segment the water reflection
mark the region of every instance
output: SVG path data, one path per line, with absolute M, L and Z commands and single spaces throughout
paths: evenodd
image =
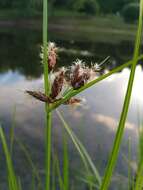
M 106 159 L 111 148 L 113 140 L 113 138 L 117 128 L 118 121 L 120 114 L 128 78 L 129 76 L 129 69 L 125 69 L 120 73 L 113 76 L 108 80 L 106 80 L 91 88 L 81 95 L 81 96 L 86 98 L 86 102 L 83 106 L 75 108 L 71 108 L 64 106 L 59 109 L 63 110 L 65 118 L 78 135 L 83 142 L 87 147 L 94 160 L 99 164 L 100 161 L 100 168 L 105 167 L 106 163 Z M 4 126 L 11 126 L 11 116 L 14 105 L 16 105 L 16 133 L 34 148 L 38 157 L 37 160 L 41 162 L 41 157 L 43 160 L 43 138 L 44 132 L 43 127 L 44 115 L 43 111 L 44 109 L 44 105 L 32 99 L 23 92 L 27 89 L 37 89 L 42 88 L 43 77 L 36 80 L 28 80 L 24 77 L 17 73 L 8 72 L 8 73 L 0 75 L 1 80 L 0 81 L 0 87 L 1 91 L 0 98 L 0 106 L 1 120 Z M 130 136 L 132 139 L 133 147 L 133 151 L 135 155 L 135 151 L 137 132 L 137 127 L 136 102 L 143 104 L 142 99 L 137 96 L 142 93 L 143 89 L 138 89 L 138 93 L 133 95 L 132 99 L 132 103 L 129 115 L 128 123 L 126 125 L 126 130 L 122 147 L 122 153 L 127 151 L 127 138 Z M 55 143 L 59 150 L 62 148 L 62 140 L 61 125 L 57 117 L 58 116 L 54 116 L 54 130 L 53 134 Z M 126 164 L 123 160 L 122 155 L 120 155 L 117 170 L 121 174 L 126 174 Z M 142 75 L 142 71 L 140 66 L 138 66 L 137 71 L 137 76 Z M 138 76 L 135 82 L 134 89 L 138 88 L 139 83 Z M 74 166 L 76 160 L 72 157 L 73 161 L 71 162 Z M 41 145 L 40 150 L 37 144 Z
M 17 71 L 21 73 L 23 75 L 27 77 L 31 77 L 36 78 L 40 77 L 42 72 L 42 68 L 39 61 L 40 58 L 38 57 L 40 44 L 39 41 L 40 41 L 40 37 L 39 33 L 26 32 L 22 31 L 22 32 L 18 33 L 20 32 L 14 33 L 16 32 L 8 33 L 0 33 L 0 42 L 1 40 L 0 47 L 1 50 L 0 53 L 1 60 L 0 65 L 0 73 L 4 73 L 8 71 L 9 69 L 13 71 Z
M 33 34 L 25 35 L 21 32 L 18 36 L 14 34 L 9 35 L 4 33 L 5 34 L 0 34 L 1 42 L 0 46 L 2 50 L 0 53 L 1 60 L 0 65 L 0 87 L 1 91 L 0 96 L 0 119 L 6 131 L 9 131 L 12 123 L 12 115 L 13 109 L 16 105 L 16 115 L 15 119 L 16 123 L 16 136 L 18 137 L 28 145 L 34 160 L 43 173 L 44 153 L 44 104 L 33 99 L 24 93 L 26 89 L 35 90 L 43 89 L 43 82 L 42 67 L 39 60 L 40 38 L 38 32 L 34 37 Z M 81 94 L 80 96 L 85 98 L 86 102 L 82 106 L 75 108 L 63 106 L 60 109 L 64 114 L 65 119 L 76 133 L 87 148 L 89 152 L 101 173 L 102 174 L 107 163 L 107 158 L 111 149 L 115 133 L 116 132 L 125 94 L 130 71 L 128 67 L 121 72 L 116 74 L 115 74 L 108 79 L 103 81 Z M 74 43 L 72 47 L 66 42 L 57 40 L 57 44 L 68 49 L 77 49 L 76 53 L 72 53 L 71 51 L 64 51 L 60 52 L 59 61 L 61 65 L 68 65 L 78 57 L 85 59 L 88 63 L 92 60 L 101 60 L 108 55 L 112 55 L 112 64 L 107 66 L 108 70 L 124 62 L 131 56 L 132 48 L 127 49 L 125 44 L 125 51 L 123 51 L 123 47 L 119 45 L 103 44 L 84 44 Z M 141 84 L 143 77 L 142 67 L 139 65 L 137 68 L 136 77 L 134 85 L 134 92 L 132 97 L 132 101 L 129 112 L 128 121 L 126 125 L 126 129 L 116 170 L 116 175 L 121 175 L 125 184 L 127 181 L 127 165 L 123 158 L 122 154 L 127 152 L 128 144 L 127 146 L 128 137 L 131 137 L 132 141 L 133 164 L 136 157 L 137 131 L 138 123 L 137 108 L 143 104 L 143 88 Z M 62 126 L 56 114 L 54 114 L 53 119 L 54 128 L 53 129 L 53 144 L 61 155 L 62 149 Z M 15 159 L 18 174 L 24 176 L 23 181 L 24 184 L 29 184 L 30 180 L 30 168 L 24 164 L 21 170 L 18 166 L 23 159 L 23 155 L 16 145 L 15 152 Z M 79 164 L 79 159 L 72 145 L 71 141 L 69 141 L 70 147 L 70 157 L 71 165 L 75 170 Z M 90 53 L 87 55 L 81 54 L 81 50 L 84 51 L 88 48 Z M 5 171 L 1 167 L 0 172 Z M 26 172 L 29 171 L 29 176 Z
M 42 68 L 39 55 L 41 44 L 41 32 L 28 30 L 21 30 L 0 32 L 0 50 L 1 48 L 0 55 L 1 59 L 0 66 L 0 73 L 6 73 L 9 69 L 13 71 L 17 71 L 23 75 L 27 77 L 31 77 L 36 78 L 40 77 L 42 73 Z M 133 51 L 133 43 L 128 41 L 122 41 L 118 44 L 114 44 L 99 42 L 95 43 L 89 42 L 82 42 L 75 41 L 71 44 L 69 40 L 65 40 L 56 39 L 57 45 L 62 48 L 59 54 L 59 65 L 64 65 L 66 66 L 72 63 L 75 59 L 79 58 L 83 59 L 89 63 L 92 62 L 102 61 L 106 57 L 110 55 L 111 57 L 111 63 L 105 67 L 110 69 L 114 67 L 123 63 L 131 58 Z M 51 33 L 50 39 L 55 41 Z

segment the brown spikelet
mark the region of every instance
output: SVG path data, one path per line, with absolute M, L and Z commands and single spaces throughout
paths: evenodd
M 73 72 L 73 79 L 75 79 L 79 77 L 80 73 L 81 65 L 79 64 L 78 63 L 75 67 L 74 71 Z
M 82 74 L 78 73 L 80 72 L 75 72 L 78 74 L 74 75 L 73 74 L 74 77 L 72 81 L 71 79 L 71 84 L 74 89 L 77 89 L 85 85 L 90 78 L 90 71 L 87 69 L 86 68 Z
M 49 72 L 53 70 L 56 64 L 56 61 L 57 57 L 55 53 L 53 52 L 51 52 L 50 56 L 49 54 L 48 62 L 48 66 Z
M 80 104 L 81 103 L 81 99 L 75 98 L 71 98 L 64 103 L 66 105 L 73 105 Z
M 41 92 L 31 91 L 27 90 L 26 93 L 27 93 L 33 97 L 43 102 L 51 103 L 54 101 L 49 97 L 45 95 L 45 94 Z
M 62 71 L 58 74 L 60 75 L 57 75 L 54 81 L 52 86 L 51 93 L 50 97 L 53 99 L 54 99 L 58 96 L 62 89 L 64 82 L 64 73 L 66 72 Z
M 80 67 L 81 67 L 78 63 L 75 67 L 71 77 L 71 83 L 72 87 L 75 87 L 76 84 L 79 79 L 80 75 Z
M 57 49 L 55 45 L 51 43 L 52 44 L 49 44 L 48 60 L 48 66 L 49 72 L 53 70 L 56 64 L 57 60 Z
M 91 75 L 90 69 L 86 69 L 83 74 L 83 77 L 85 81 L 86 84 L 89 79 L 90 79 Z

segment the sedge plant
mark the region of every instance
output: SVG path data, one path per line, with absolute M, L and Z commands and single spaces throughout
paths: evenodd
M 46 175 L 45 184 L 45 190 L 50 190 L 50 182 L 51 160 L 51 117 L 52 117 L 48 110 L 49 110 L 49 106 L 46 102 L 45 105 L 45 115 L 46 113 L 45 120 L 46 120 L 45 123 L 45 146 L 46 158 L 45 165 L 46 163 L 45 170 Z M 49 78 L 48 75 L 48 64 L 47 66 L 48 59 L 47 61 L 48 54 L 47 50 L 48 28 L 48 2 L 47 0 L 43 0 L 43 56 L 44 74 L 44 82 L 45 94 L 48 96 L 50 92 Z
M 81 102 L 82 101 L 74 97 L 87 89 L 106 78 L 119 71 L 126 67 L 131 66 L 131 71 L 126 95 L 123 108 L 120 119 L 119 124 L 114 143 L 112 152 L 108 162 L 107 168 L 102 182 L 100 186 L 100 190 L 104 190 L 108 189 L 116 162 L 118 155 L 122 138 L 124 132 L 125 124 L 129 107 L 130 100 L 131 96 L 135 72 L 137 62 L 143 58 L 143 55 L 139 56 L 139 52 L 141 41 L 142 24 L 143 10 L 143 0 L 140 1 L 140 9 L 139 24 L 135 46 L 134 55 L 132 60 L 110 71 L 106 74 L 102 75 L 98 77 L 93 77 L 91 81 L 91 71 L 96 73 L 99 69 L 99 65 L 92 65 L 92 68 L 85 66 L 79 59 L 74 66 L 69 69 L 70 73 L 67 81 L 66 71 L 62 70 L 55 76 L 54 81 L 50 82 L 50 76 L 51 66 L 55 65 L 56 61 L 56 55 L 55 53 L 56 49 L 53 44 L 47 48 L 48 35 L 48 4 L 47 0 L 43 0 L 43 53 L 44 77 L 44 87 L 45 91 L 44 93 L 40 92 L 31 91 L 27 91 L 27 93 L 45 103 L 46 122 L 45 133 L 46 163 L 45 171 L 46 177 L 45 190 L 50 190 L 51 174 L 51 151 L 52 145 L 51 141 L 52 119 L 52 112 L 61 105 L 63 104 L 67 105 Z M 81 148 L 83 151 L 83 148 L 78 141 L 78 149 L 84 160 L 85 158 L 85 153 L 83 156 L 81 153 Z M 67 89 L 64 89 L 64 92 L 62 91 L 64 84 L 65 79 L 69 85 Z M 102 63 L 108 61 L 107 57 Z M 92 164 L 92 169 L 95 169 Z M 77 141 L 76 144 L 77 147 Z
M 75 96 L 99 82 L 107 78 L 126 67 L 131 66 L 131 71 L 124 103 L 123 108 L 120 119 L 118 128 L 114 142 L 112 151 L 108 163 L 103 180 L 101 178 L 87 151 L 77 137 L 70 128 L 65 121 L 62 115 L 58 112 L 59 117 L 62 122 L 64 127 L 74 144 L 84 164 L 86 170 L 88 174 L 92 173 L 95 177 L 97 183 L 93 183 L 89 180 L 85 180 L 89 185 L 90 189 L 94 189 L 107 190 L 109 187 L 111 179 L 117 159 L 125 126 L 125 124 L 128 112 L 131 97 L 136 67 L 137 62 L 142 59 L 143 59 L 143 55 L 139 55 L 139 53 L 141 42 L 142 23 L 143 15 L 143 0 L 140 0 L 140 6 L 139 23 L 136 41 L 135 46 L 134 55 L 132 60 L 112 70 L 107 73 L 100 76 L 96 77 L 96 73 L 100 71 L 100 65 L 109 60 L 106 58 L 98 65 L 91 65 L 91 67 L 88 67 L 79 60 L 69 69 L 66 74 L 66 70 L 60 70 L 60 72 L 57 72 L 54 78 L 54 81 L 51 82 L 50 77 L 51 77 L 50 70 L 51 62 L 54 66 L 56 59 L 56 53 L 55 55 L 56 48 L 52 44 L 51 48 L 47 48 L 48 43 L 48 0 L 43 0 L 43 51 L 44 79 L 44 93 L 39 92 L 27 91 L 27 93 L 45 103 L 45 150 L 46 154 L 45 159 L 45 190 L 56 189 L 55 184 L 54 186 L 55 179 L 51 180 L 51 172 L 52 166 L 57 170 L 59 178 L 59 182 L 61 189 L 68 190 L 69 186 L 68 171 L 68 156 L 65 149 L 64 156 L 65 162 L 64 171 L 64 176 L 62 180 L 58 160 L 52 164 L 51 161 L 52 139 L 51 140 L 52 122 L 52 112 L 62 104 L 70 105 L 71 104 L 80 103 L 82 100 L 75 98 Z M 5 137 L 2 129 L 0 126 L 0 136 L 4 150 L 6 158 L 8 170 L 9 176 L 8 174 L 9 188 L 11 190 L 20 190 L 22 189 L 20 180 L 16 177 L 12 163 L 10 152 L 8 149 Z M 135 186 L 135 190 L 141 190 L 142 185 L 143 167 L 143 163 L 141 159 L 138 169 L 136 182 Z M 33 169 L 36 174 L 35 175 L 39 177 L 33 163 L 31 163 Z M 13 145 L 13 141 L 14 137 L 12 133 L 11 140 L 12 144 L 11 151 L 12 153 Z M 68 84 L 64 90 L 64 92 L 62 91 L 64 86 L 64 80 Z M 23 146 L 30 163 L 31 161 L 27 152 Z M 32 188 L 35 189 L 35 183 L 33 178 Z M 67 80 L 67 74 L 70 70 L 70 74 Z M 95 77 L 91 78 L 92 73 Z
M 122 111 L 116 135 L 110 157 L 108 163 L 105 173 L 100 190 L 107 190 L 109 186 L 114 168 L 117 160 L 118 155 L 120 148 L 121 143 L 123 134 L 124 134 L 125 123 L 126 121 L 129 108 L 130 101 L 132 92 L 132 90 L 134 79 L 136 68 L 140 51 L 141 41 L 142 33 L 143 15 L 143 0 L 140 0 L 140 4 L 139 21 L 137 35 L 136 40 L 134 52 L 130 75 L 128 85 L 126 94 Z
M 8 147 L 5 135 L 3 130 L 1 126 L 0 127 L 0 137 L 2 144 L 6 160 L 8 174 L 7 178 L 8 176 L 8 184 L 9 190 L 22 190 L 21 183 L 20 178 L 19 180 L 15 173 L 12 160 L 10 153 L 10 151 Z

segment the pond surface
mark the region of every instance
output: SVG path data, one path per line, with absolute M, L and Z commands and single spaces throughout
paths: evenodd
M 24 90 L 43 90 L 43 69 L 40 60 L 39 55 L 41 43 L 41 33 L 37 31 L 15 29 L 15 31 L 6 31 L 0 32 L 0 120 L 8 136 L 11 126 L 15 123 L 15 136 L 27 145 L 33 159 L 43 176 L 44 158 L 44 105 L 28 96 Z M 64 106 L 60 107 L 65 119 L 83 143 L 90 154 L 101 174 L 103 174 L 112 145 L 122 108 L 128 80 L 131 69 L 127 68 L 122 71 L 97 84 L 79 95 L 86 100 L 81 106 L 75 107 Z M 51 32 L 50 40 L 56 42 L 57 46 L 62 48 L 59 54 L 59 66 L 68 66 L 79 57 L 88 63 L 93 62 L 99 62 L 110 55 L 111 59 L 110 63 L 104 66 L 106 71 L 111 69 L 127 61 L 131 58 L 133 51 L 133 42 L 123 41 L 119 44 L 115 44 L 84 42 L 77 42 L 72 39 L 64 41 L 59 39 L 54 39 Z M 143 73 L 141 65 L 138 65 L 137 68 L 133 94 L 124 137 L 115 173 L 113 182 L 122 179 L 122 184 L 117 185 L 116 189 L 123 188 L 127 181 L 127 164 L 123 157 L 123 154 L 127 155 L 128 147 L 128 139 L 131 138 L 132 148 L 132 162 L 135 166 L 136 158 L 136 151 L 138 131 L 139 111 L 142 112 L 143 102 L 143 87 L 142 83 L 143 79 Z M 15 142 L 14 151 L 14 158 L 17 174 L 23 177 L 23 185 L 30 189 L 31 168 L 24 157 L 24 153 Z M 61 156 L 63 144 L 62 145 L 63 132 L 62 125 L 55 112 L 53 118 L 53 145 Z M 79 164 L 79 157 L 69 139 L 70 164 L 73 169 L 72 172 L 81 172 L 76 169 Z M 0 165 L 0 172 L 2 177 L 1 184 L 2 190 L 7 189 L 5 186 L 5 178 L 6 174 L 5 165 Z M 85 190 L 83 188 L 77 186 L 77 189 Z M 0 160 L 4 161 L 3 156 Z M 77 182 L 79 185 L 81 182 Z

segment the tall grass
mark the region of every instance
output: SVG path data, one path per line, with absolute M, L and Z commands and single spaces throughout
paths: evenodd
M 63 174 L 64 188 L 66 190 L 70 188 L 69 183 L 69 157 L 68 152 L 67 139 L 68 138 L 64 137 L 63 148 L 64 149 L 63 156 L 63 164 L 64 162 L 63 167 Z
M 104 176 L 102 180 L 100 175 L 98 171 L 88 153 L 78 138 L 74 133 L 69 126 L 65 121 L 61 113 L 57 112 L 60 119 L 62 123 L 64 128 L 71 139 L 83 162 L 85 169 L 87 178 L 82 180 L 87 183 L 90 190 L 97 189 L 104 190 L 108 190 L 112 176 L 119 152 L 128 112 L 132 91 L 136 67 L 138 60 L 142 59 L 143 55 L 139 56 L 139 52 L 141 43 L 141 39 L 143 12 L 143 0 L 140 0 L 140 10 L 138 30 L 135 45 L 133 59 L 130 61 L 120 66 L 92 81 L 86 84 L 78 89 L 72 89 L 64 94 L 63 98 L 56 102 L 51 104 L 45 103 L 45 160 L 45 190 L 56 190 L 56 175 L 58 175 L 58 179 L 59 185 L 60 190 L 70 190 L 69 171 L 69 160 L 68 156 L 67 145 L 64 141 L 63 166 L 63 173 L 61 173 L 59 161 L 57 157 L 51 164 L 51 155 L 52 141 L 51 137 L 52 125 L 52 111 L 71 98 L 106 78 L 119 71 L 126 67 L 131 66 L 131 70 L 128 85 L 123 107 L 116 135 L 111 153 Z M 22 189 L 20 180 L 15 174 L 13 165 L 11 155 L 13 149 L 14 137 L 14 125 L 13 125 L 10 139 L 11 143 L 11 150 L 9 151 L 4 133 L 0 126 L 0 136 L 2 143 L 6 159 L 8 175 L 9 190 L 20 190 Z M 43 0 L 43 54 L 44 76 L 44 87 L 46 96 L 49 96 L 51 90 L 48 72 L 48 53 L 47 49 L 48 33 L 48 0 Z M 39 174 L 29 154 L 23 145 L 19 142 L 20 147 L 24 151 L 28 161 L 32 167 L 33 172 L 33 176 L 31 184 L 31 188 L 34 190 L 36 185 L 35 184 L 35 175 L 38 180 L 40 187 L 42 187 Z M 143 185 L 143 160 L 141 155 L 140 157 L 135 186 L 135 190 L 141 190 Z M 94 176 L 94 182 L 90 179 L 89 175 Z M 130 188 L 131 184 L 130 178 L 128 188 Z M 129 171 L 129 179 L 131 175 L 130 168 Z M 140 138 L 141 143 L 143 138 L 141 138 L 143 135 Z M 51 169 L 53 169 L 53 173 L 51 173 Z
M 131 69 L 130 76 L 129 80 L 126 94 L 124 103 L 122 112 L 121 114 L 119 123 L 118 128 L 113 146 L 106 170 L 100 190 L 104 190 L 108 189 L 111 179 L 112 175 L 117 159 L 121 143 L 123 134 L 124 132 L 125 124 L 129 108 L 130 101 L 132 92 L 132 90 L 134 79 L 135 74 L 136 66 L 138 59 L 141 42 L 142 27 L 143 13 L 143 0 L 140 0 L 140 7 L 139 22 L 138 29 L 135 46 L 133 59 Z
M 15 139 L 15 140 L 17 144 L 21 150 L 23 152 L 28 164 L 29 164 L 30 168 L 31 168 L 32 174 L 33 178 L 32 176 L 32 181 L 31 185 L 33 186 L 35 185 L 35 181 L 36 179 L 37 188 L 38 190 L 42 190 L 43 188 L 42 182 L 40 176 L 37 166 L 35 165 L 32 159 L 32 157 L 29 150 L 28 149 L 25 145 L 20 139 L 16 138 Z
M 5 156 L 6 160 L 8 175 L 8 182 L 9 190 L 21 190 L 21 184 L 20 182 L 16 176 L 13 165 L 9 149 L 8 148 L 6 140 L 2 127 L 0 125 L 0 138 L 2 143 Z
M 58 110 L 57 113 L 67 133 L 71 139 L 81 158 L 81 160 L 82 160 L 85 167 L 87 174 L 86 172 L 86 176 L 91 175 L 91 174 L 94 175 L 96 183 L 96 185 L 95 184 L 93 185 L 97 186 L 99 187 L 101 183 L 101 179 L 100 174 L 99 174 L 97 169 L 91 159 L 88 153 L 80 141 L 71 129 L 65 120 L 62 115 Z M 90 181 L 87 182 L 90 183 Z
M 105 173 L 100 189 L 101 190 L 105 190 L 109 187 L 112 175 L 117 159 L 120 148 L 122 137 L 124 132 L 125 124 L 129 108 L 129 107 L 132 91 L 136 67 L 139 57 L 139 53 L 141 41 L 142 24 L 143 14 L 143 0 L 141 0 L 140 3 L 140 7 L 139 22 L 137 35 L 135 45 L 133 60 L 125 65 L 121 66 L 110 72 L 89 83 L 82 87 L 78 90 L 71 90 L 59 101 L 50 106 L 46 105 L 47 121 L 47 132 L 46 130 L 47 137 L 46 146 L 48 149 L 46 156 L 47 155 L 46 180 L 47 181 L 46 185 L 46 189 L 48 190 L 50 187 L 50 169 L 51 149 L 51 111 L 59 106 L 67 100 L 72 97 L 76 95 L 100 81 L 128 65 L 132 64 L 131 65 L 131 70 L 128 85 L 126 94 L 122 111 L 120 119 L 118 128 L 111 153 Z M 49 95 L 50 90 L 48 78 L 47 52 L 47 4 L 47 0 L 44 0 L 43 17 L 43 36 L 44 56 L 44 71 L 45 87 L 45 91 L 46 95 Z M 81 147 L 80 146 L 79 151 L 81 151 Z

